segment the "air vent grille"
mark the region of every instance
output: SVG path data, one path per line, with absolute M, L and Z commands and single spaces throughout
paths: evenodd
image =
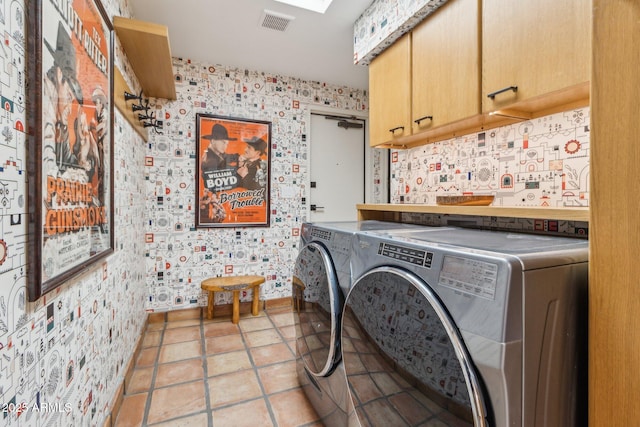
M 268 10 L 264 10 L 264 12 L 261 21 L 261 27 L 283 32 L 286 30 L 290 22 L 295 19 L 295 17 Z

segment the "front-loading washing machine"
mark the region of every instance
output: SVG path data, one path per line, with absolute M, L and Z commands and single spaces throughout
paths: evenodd
M 586 394 L 588 241 L 579 239 L 464 229 L 450 229 L 425 233 L 360 233 L 355 237 L 352 261 L 353 284 L 346 298 L 341 333 L 343 363 L 349 389 L 348 416 L 350 425 L 383 426 L 577 426 L 586 423 Z
M 299 380 L 309 400 L 324 423 L 329 426 L 344 426 L 347 422 L 347 405 L 349 401 L 347 385 L 341 361 L 340 340 L 340 329 L 344 298 L 351 285 L 351 258 L 352 240 L 357 232 L 376 230 L 423 230 L 427 228 L 415 225 L 378 221 L 304 223 L 301 232 L 301 245 L 294 269 L 293 280 L 293 299 L 296 336 L 297 370 Z

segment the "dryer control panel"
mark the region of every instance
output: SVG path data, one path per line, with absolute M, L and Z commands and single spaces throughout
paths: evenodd
M 332 253 L 338 253 L 348 255 L 350 255 L 352 234 L 346 233 L 336 232 L 329 230 L 325 230 L 316 228 L 309 234 L 313 239 L 323 241 L 332 251 Z
M 423 250 L 401 246 L 399 245 L 387 243 L 380 243 L 378 250 L 379 255 L 401 261 L 407 262 L 411 264 L 429 268 L 431 268 L 433 260 L 433 253 Z

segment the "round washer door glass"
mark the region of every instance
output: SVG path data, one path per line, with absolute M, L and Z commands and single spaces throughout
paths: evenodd
M 343 299 L 333 264 L 326 248 L 319 243 L 311 242 L 302 248 L 297 258 L 293 278 L 293 293 L 294 315 L 296 331 L 296 347 L 297 355 L 303 359 L 306 369 L 315 376 L 325 376 L 331 374 L 341 358 L 339 340 L 340 318 L 342 309 Z
M 388 267 L 378 267 L 361 276 L 353 285 L 347 297 L 343 317 L 342 337 L 343 360 L 355 411 L 349 417 L 357 417 L 362 425 L 379 426 L 406 426 L 429 425 L 464 426 L 487 426 L 486 410 L 477 375 L 458 331 L 439 299 L 427 284 L 410 272 Z

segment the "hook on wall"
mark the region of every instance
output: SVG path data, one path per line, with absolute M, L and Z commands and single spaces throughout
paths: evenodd
M 155 113 L 153 112 L 149 115 L 149 99 L 144 99 L 142 90 L 139 95 L 129 93 L 125 90 L 124 95 L 125 102 L 130 101 L 139 101 L 135 104 L 132 104 L 132 111 L 135 112 L 142 111 L 145 113 L 138 113 L 138 120 L 142 122 L 145 128 L 152 127 L 154 132 L 158 134 L 162 134 L 161 130 L 163 129 L 163 122 L 155 118 Z
M 144 111 L 146 112 L 149 108 L 148 104 L 145 106 L 144 106 L 140 104 L 132 104 L 132 109 L 134 112 L 139 111 Z
M 142 90 L 139 95 L 133 94 L 126 91 L 124 91 L 124 97 L 125 101 L 137 100 L 141 102 L 142 100 Z

